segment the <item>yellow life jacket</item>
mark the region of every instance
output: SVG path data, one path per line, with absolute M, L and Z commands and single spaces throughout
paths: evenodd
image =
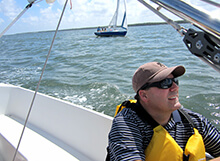
M 152 138 L 148 146 L 145 151 L 145 161 L 181 161 L 185 160 L 192 161 L 204 161 L 206 160 L 204 143 L 202 137 L 199 133 L 197 129 L 194 128 L 194 133 L 189 139 L 186 145 L 184 153 L 182 149 L 171 136 L 161 125 L 159 125 L 153 129 L 154 133 Z
M 205 150 L 203 139 L 196 128 L 192 128 L 194 129 L 194 133 L 189 139 L 187 143 L 184 152 L 183 150 L 172 137 L 163 126 L 159 125 L 153 129 L 154 133 L 152 138 L 148 146 L 145 150 L 145 161 L 186 161 L 184 160 L 191 161 L 206 161 Z M 129 105 L 131 104 L 129 103 L 135 104 L 137 100 L 130 100 L 124 102 L 116 107 L 115 117 L 123 108 L 124 108 Z M 188 114 L 184 113 L 182 114 L 188 119 L 189 119 Z M 188 121 L 192 124 L 190 120 L 188 120 Z
M 118 104 L 116 108 L 114 117 L 124 108 L 126 107 L 128 103 L 130 104 L 131 103 L 135 103 L 138 101 L 134 100 L 128 100 L 130 101 L 125 101 L 121 104 L 119 106 Z

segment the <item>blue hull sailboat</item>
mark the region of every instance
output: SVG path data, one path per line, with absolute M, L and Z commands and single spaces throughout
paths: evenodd
M 117 7 L 114 15 L 107 29 L 105 28 L 104 30 L 98 27 L 97 30 L 98 31 L 94 33 L 95 35 L 103 37 L 120 36 L 125 36 L 127 33 L 127 27 L 126 10 L 126 0 L 122 0 L 124 1 L 124 11 L 121 26 L 119 27 L 117 27 L 117 21 L 119 13 L 119 8 L 120 0 L 117 0 Z
M 95 35 L 104 37 L 119 36 L 125 36 L 127 33 L 127 31 L 122 31 L 115 30 L 111 31 L 107 31 L 95 32 Z

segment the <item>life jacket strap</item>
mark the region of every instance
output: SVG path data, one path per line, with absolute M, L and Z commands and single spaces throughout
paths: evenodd
M 174 118 L 175 123 L 180 123 L 181 121 L 181 117 L 178 111 L 179 110 L 175 110 L 175 112 L 174 110 L 172 114 L 173 116 L 173 120 Z
M 177 111 L 181 112 L 181 113 L 187 120 L 191 126 L 191 127 L 195 128 L 194 122 L 188 113 L 183 110 L 183 108 L 181 108 Z

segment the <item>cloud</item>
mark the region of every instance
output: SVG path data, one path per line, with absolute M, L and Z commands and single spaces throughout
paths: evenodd
M 66 9 L 62 23 L 62 26 L 69 26 L 70 28 L 89 27 L 93 27 L 99 25 L 108 25 L 109 22 L 114 13 L 115 8 L 115 4 L 110 1 L 96 0 L 89 1 L 87 0 L 72 0 L 72 10 L 69 9 L 70 7 L 69 3 Z M 61 6 L 64 4 L 64 0 L 58 0 L 58 2 Z M 63 27 L 66 28 L 68 27 Z
M 53 22 L 56 18 L 56 21 L 58 17 L 59 18 L 61 11 L 62 10 L 58 9 L 55 11 L 53 11 L 52 6 L 50 6 L 44 9 L 40 9 L 40 14 L 41 20 L 43 20 L 47 22 L 50 21 L 48 22 Z
M 2 0 L 0 3 L 0 12 L 4 14 L 4 15 L 12 20 L 13 19 L 20 13 L 22 9 L 16 5 L 16 4 L 15 0 Z
M 107 26 L 110 22 L 116 9 L 116 0 L 102 1 L 104 0 L 75 0 L 72 7 L 72 10 L 67 9 L 65 12 L 63 23 L 72 23 L 71 26 L 74 27 L 86 27 L 103 26 Z M 152 15 L 152 13 L 145 7 L 140 3 L 137 1 L 132 0 L 128 0 L 127 3 L 127 15 L 128 23 L 139 23 L 145 21 L 146 23 L 149 17 L 148 15 Z M 58 0 L 58 1 L 60 5 L 64 4 L 64 0 Z M 120 4 L 121 7 L 124 4 Z M 150 20 L 156 20 L 151 18 Z M 155 19 L 159 21 L 159 18 Z M 120 16 L 119 19 L 120 21 Z

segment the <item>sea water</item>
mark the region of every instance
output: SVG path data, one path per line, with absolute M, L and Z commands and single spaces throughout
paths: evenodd
M 220 74 L 212 68 L 188 51 L 182 40 L 183 38 L 170 25 L 153 25 L 149 26 L 143 26 L 129 27 L 126 37 L 97 37 L 94 35 L 95 29 L 88 29 L 59 31 L 54 43 L 39 90 L 39 92 L 89 108 L 108 115 L 113 116 L 117 105 L 128 99 L 133 99 L 135 94 L 132 88 L 132 77 L 136 69 L 142 64 L 153 61 L 157 61 L 169 66 L 183 65 L 186 69 L 186 73 L 178 79 L 180 83 L 179 96 L 181 104 L 185 107 L 200 113 L 206 117 L 216 126 L 220 129 Z M 36 88 L 54 33 L 55 32 L 28 33 L 3 36 L 0 40 L 0 82 L 11 84 L 34 90 Z M 190 27 L 189 23 L 182 26 Z

